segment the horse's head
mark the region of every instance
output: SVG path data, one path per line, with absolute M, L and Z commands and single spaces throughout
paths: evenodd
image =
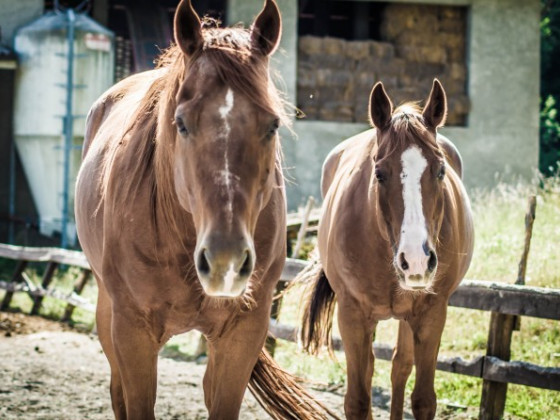
M 256 257 L 253 240 L 258 216 L 270 199 L 273 189 L 279 186 L 274 174 L 279 142 L 277 131 L 284 112 L 281 101 L 269 77 L 269 57 L 278 46 L 281 30 L 281 17 L 274 0 L 266 0 L 265 5 L 250 29 L 205 27 L 192 7 L 190 0 L 182 0 L 177 9 L 174 22 L 175 39 L 184 56 L 186 70 L 175 100 L 177 105 L 174 116 L 177 132 L 175 140 L 174 185 L 181 207 L 192 214 L 197 234 L 197 241 L 194 258 L 197 273 L 206 294 L 218 297 L 234 297 L 242 295 L 255 266 Z
M 394 265 L 399 277 L 407 288 L 419 289 L 428 287 L 436 272 L 438 261 L 435 247 L 443 219 L 443 197 L 445 185 L 446 169 L 444 156 L 436 140 L 436 131 L 445 121 L 447 109 L 445 92 L 439 81 L 434 80 L 431 92 L 422 113 L 415 104 L 406 104 L 396 109 L 394 113 L 392 104 L 381 83 L 375 84 L 370 97 L 370 119 L 377 129 L 377 147 L 374 158 L 375 162 L 375 192 L 378 205 L 377 217 L 382 234 L 390 242 L 394 257 Z

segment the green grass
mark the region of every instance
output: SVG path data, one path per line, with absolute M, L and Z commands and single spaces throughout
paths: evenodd
M 71 293 L 76 282 L 81 273 L 78 267 L 59 267 L 54 276 L 49 288 L 55 288 L 61 292 L 67 294 Z M 43 317 L 50 319 L 59 319 L 63 316 L 67 304 L 51 297 L 44 297 L 39 313 Z M 94 314 L 80 308 L 75 308 L 72 317 L 70 324 L 75 326 L 81 330 L 92 331 L 94 324 Z M 33 301 L 26 293 L 17 293 L 13 295 L 10 307 L 10 310 L 19 311 L 26 313 L 30 312 L 33 305 Z M 42 276 L 46 266 L 44 263 L 30 263 L 25 272 L 33 284 L 37 285 L 41 284 Z M 97 288 L 94 280 L 91 277 L 80 296 L 95 304 L 97 299 Z M 10 279 L 15 267 L 14 261 L 0 260 L 0 280 L 8 281 Z M 5 292 L 0 290 L 0 300 L 3 299 Z
M 541 181 L 540 187 L 521 185 L 513 187 L 502 185 L 491 192 L 476 192 L 471 194 L 475 222 L 476 240 L 473 261 L 466 278 L 472 279 L 513 283 L 517 277 L 519 261 L 524 244 L 525 229 L 524 220 L 529 194 L 537 194 L 537 211 L 527 269 L 526 284 L 533 286 L 560 288 L 560 260 L 556 249 L 560 240 L 560 177 Z M 449 308 L 448 319 L 441 342 L 440 355 L 446 357 L 459 356 L 470 360 L 485 353 L 490 313 L 457 308 Z M 514 332 L 512 342 L 512 360 L 520 360 L 550 367 L 560 367 L 560 322 L 523 317 L 520 331 Z M 482 384 L 480 379 L 437 371 L 435 384 L 439 402 L 438 418 L 477 418 Z M 343 353 L 336 352 L 337 361 L 333 361 L 325 354 L 315 357 L 304 355 L 296 344 L 279 341 L 275 357 L 282 367 L 313 382 L 331 385 L 345 385 L 345 358 Z M 560 393 L 522 386 L 509 385 L 505 419 L 559 419 Z M 173 338 L 166 347 L 167 355 L 188 358 L 194 355 L 198 342 L 199 333 L 192 332 Z M 294 326 L 298 324 L 298 311 L 302 290 L 296 287 L 290 290 L 284 298 L 280 321 Z M 377 360 L 373 385 L 390 389 L 390 362 Z M 394 344 L 396 336 L 396 321 L 386 321 L 379 324 L 375 341 Z M 77 277 L 75 269 L 69 268 L 56 278 L 56 287 L 69 291 Z M 44 316 L 57 318 L 63 314 L 64 305 L 46 297 L 42 312 Z M 92 326 L 93 315 L 77 309 L 73 318 L 77 323 Z M 12 305 L 20 308 L 29 312 L 32 302 L 26 295 L 18 294 Z M 14 264 L 0 260 L 0 279 L 6 280 L 10 277 Z M 95 282 L 90 282 L 83 294 L 95 302 Z M 33 281 L 40 282 L 41 269 L 31 270 Z M 303 249 L 306 255 L 314 245 L 312 237 Z M 414 372 L 406 388 L 409 396 L 414 383 Z M 457 411 L 457 407 L 467 407 L 466 411 Z

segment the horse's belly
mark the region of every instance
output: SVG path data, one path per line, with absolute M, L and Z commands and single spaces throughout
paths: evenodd
M 75 203 L 75 213 L 77 234 L 82 248 L 94 272 L 100 273 L 103 237 L 103 209 L 100 202 L 101 198 L 99 180 L 98 160 L 90 156 L 82 165 L 76 182 Z

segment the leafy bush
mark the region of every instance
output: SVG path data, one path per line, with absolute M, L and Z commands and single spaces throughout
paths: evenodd
M 560 159 L 560 122 L 558 112 L 560 93 L 560 53 L 560 3 L 548 0 L 542 0 L 541 37 L 541 101 L 540 124 L 540 159 L 539 166 L 542 173 L 548 176 L 553 175 L 557 170 Z

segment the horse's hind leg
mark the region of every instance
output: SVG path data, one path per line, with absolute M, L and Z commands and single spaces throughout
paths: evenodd
M 111 376 L 110 389 L 113 412 L 117 420 L 126 420 L 126 411 L 121 380 L 116 357 L 111 337 L 111 302 L 106 290 L 101 281 L 98 280 L 98 299 L 96 317 L 97 333 L 103 349 L 109 363 L 111 371 Z
M 399 324 L 397 343 L 393 352 L 391 377 L 392 385 L 391 408 L 391 420 L 399 420 L 403 418 L 403 411 L 405 388 L 408 378 L 412 370 L 413 362 L 413 335 L 411 329 L 406 321 L 400 321 Z
M 367 319 L 364 310 L 353 301 L 345 301 L 339 297 L 339 305 L 338 320 L 340 332 L 346 354 L 348 386 L 344 404 L 345 414 L 348 419 L 372 419 L 371 396 L 371 386 L 374 369 L 374 357 L 372 348 L 373 336 L 377 323 Z

